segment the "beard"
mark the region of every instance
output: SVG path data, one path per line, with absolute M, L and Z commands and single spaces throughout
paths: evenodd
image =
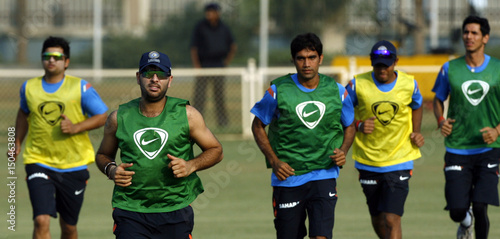
M 167 92 L 167 90 L 166 89 L 154 94 L 152 94 L 145 89 L 146 88 L 141 86 L 141 95 L 144 100 L 152 103 L 157 102 L 163 99 L 165 96 Z

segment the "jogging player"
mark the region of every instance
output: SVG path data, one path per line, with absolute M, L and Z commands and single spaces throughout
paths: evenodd
M 273 190 L 274 223 L 278 239 L 303 238 L 307 233 L 305 222 L 307 216 L 309 220 L 309 237 L 317 239 L 324 238 L 332 238 L 335 208 L 337 200 L 336 179 L 339 175 L 339 167 L 345 164 L 345 157 L 352 143 L 355 131 L 353 123 L 354 115 L 351 101 L 344 87 L 336 82 L 333 78 L 318 73 L 323 58 L 321 41 L 314 33 L 307 33 L 295 37 L 291 44 L 291 54 L 297 73 L 283 76 L 273 80 L 261 101 L 257 102 L 251 111 L 255 116 L 251 127 L 257 144 L 267 159 L 267 168 L 272 168 L 271 183 Z M 268 135 L 264 128 L 269 125 Z
M 488 42 L 490 29 L 487 19 L 475 16 L 469 16 L 463 21 L 462 30 L 462 38 L 465 49 L 465 55 L 445 63 L 437 77 L 433 90 L 435 94 L 434 101 L 434 111 L 441 133 L 445 138 L 446 151 L 444 172 L 446 181 L 445 187 L 446 207 L 452 220 L 459 223 L 457 238 L 472 238 L 473 226 L 477 238 L 487 238 L 489 230 L 489 220 L 487 212 L 488 204 L 498 206 L 499 202 L 498 193 L 498 167 L 500 155 L 500 75 L 498 71 L 500 64 L 499 60 L 484 53 L 485 46 Z M 449 97 L 448 115 L 444 115 L 444 102 Z
M 167 96 L 166 93 L 172 82 L 171 62 L 167 55 L 156 51 L 143 53 L 138 71 L 135 76 L 141 91 L 141 97 L 119 106 L 118 110 L 111 113 L 106 123 L 102 142 L 96 156 L 96 163 L 99 169 L 115 183 L 112 200 L 115 238 L 157 238 L 186 239 L 191 238 L 194 222 L 193 210 L 190 205 L 203 190 L 202 182 L 195 172 L 211 167 L 222 160 L 222 146 L 206 126 L 201 114 L 185 100 Z M 193 144 L 197 144 L 202 150 L 201 155 L 193 156 Z M 114 159 L 119 148 L 122 163 L 117 164 Z
M 424 139 L 420 131 L 423 110 L 422 105 L 422 97 L 414 77 L 403 72 L 394 69 L 398 61 L 396 47 L 389 41 L 379 41 L 371 48 L 370 57 L 373 70 L 355 76 L 346 87 L 355 109 L 356 127 L 357 131 L 353 146 L 353 157 L 356 168 L 359 172 L 359 181 L 363 189 L 371 218 L 372 225 L 378 237 L 382 239 L 389 238 L 393 239 L 402 238 L 401 218 L 404 211 L 404 205 L 409 192 L 409 181 L 412 175 L 413 161 L 421 156 L 419 149 L 424 143 Z

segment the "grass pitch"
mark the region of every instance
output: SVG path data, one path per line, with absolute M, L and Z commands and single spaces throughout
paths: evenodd
M 262 155 L 252 140 L 222 141 L 226 158 L 221 163 L 212 168 L 199 173 L 206 190 L 192 205 L 195 211 L 195 225 L 193 237 L 206 239 L 241 238 L 275 238 L 271 203 L 270 170 L 266 169 Z M 410 192 L 402 222 L 404 238 L 454 238 L 457 226 L 449 218 L 447 212 L 443 210 L 445 204 L 443 188 L 444 178 L 442 170 L 444 150 L 441 138 L 436 131 L 428 130 L 426 134 L 426 145 L 422 149 L 423 157 L 415 162 L 414 174 L 410 182 Z M 342 169 L 338 184 L 339 200 L 337 204 L 334 238 L 350 238 L 354 239 L 376 238 L 371 226 L 367 208 L 361 188 L 357 180 L 358 174 L 349 155 L 347 165 Z M 91 173 L 78 226 L 80 238 L 113 238 L 112 229 L 111 207 L 110 203 L 113 184 L 93 165 L 89 166 Z M 3 181 L 3 186 L 0 203 L 0 211 L 4 217 L 0 225 L 0 238 L 19 239 L 30 238 L 32 230 L 31 209 L 25 179 L 24 166 L 19 161 L 16 166 L 17 177 L 15 198 L 16 232 L 8 230 L 8 214 L 10 205 L 7 200 L 7 176 L 5 166 L 0 172 L 0 176 Z M 490 224 L 491 222 L 490 238 L 500 238 L 500 228 L 495 226 L 500 222 L 500 214 L 498 208 L 489 206 Z M 53 238 L 59 238 L 60 233 L 57 220 L 51 220 L 51 230 Z

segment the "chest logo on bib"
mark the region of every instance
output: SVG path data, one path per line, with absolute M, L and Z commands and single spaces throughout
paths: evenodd
M 488 92 L 490 87 L 489 84 L 483 81 L 477 80 L 471 80 L 464 82 L 462 85 L 462 90 L 467 100 L 474 106 L 478 105 L 484 98 Z
M 49 125 L 53 126 L 57 124 L 61 119 L 61 114 L 65 113 L 64 112 L 65 107 L 64 103 L 56 101 L 48 101 L 41 103 L 38 107 L 38 111 L 41 116 Z
M 296 106 L 296 113 L 301 121 L 302 121 L 304 125 L 310 129 L 314 129 L 318 124 L 321 120 L 324 115 L 325 111 L 326 108 L 324 103 L 317 101 L 306 101 L 308 102 L 303 102 Z
M 371 108 L 373 113 L 381 124 L 385 126 L 386 126 L 391 123 L 397 113 L 399 109 L 399 105 L 397 103 L 388 101 L 381 101 L 373 103 Z
M 136 131 L 133 136 L 134 137 L 134 141 L 138 147 L 145 156 L 151 160 L 155 158 L 161 151 L 165 145 L 167 141 L 168 137 L 168 133 L 164 130 L 159 128 L 145 128 Z

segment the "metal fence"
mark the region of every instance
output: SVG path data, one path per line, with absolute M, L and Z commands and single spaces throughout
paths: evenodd
M 223 137 L 233 137 L 240 138 L 251 137 L 251 122 L 254 116 L 249 112 L 252 106 L 261 99 L 271 80 L 283 75 L 296 72 L 295 67 L 275 67 L 260 69 L 255 66 L 255 61 L 250 60 L 247 67 L 235 68 L 193 69 L 188 68 L 180 69 L 173 69 L 174 80 L 167 94 L 171 96 L 187 99 L 196 107 L 195 94 L 195 88 L 199 77 L 205 78 L 197 83 L 206 91 L 203 115 L 209 128 L 217 135 Z M 122 69 L 95 71 L 88 69 L 68 69 L 67 74 L 81 77 L 92 84 L 108 107 L 110 112 L 117 109 L 119 105 L 141 96 L 135 77 L 136 69 Z M 1 69 L 0 74 L 0 80 L 2 84 L 0 91 L 1 112 L 0 119 L 0 129 L 6 136 L 8 127 L 13 127 L 19 106 L 19 90 L 23 82 L 30 78 L 43 75 L 43 69 L 31 69 L 15 70 Z M 334 77 L 341 85 L 346 85 L 353 75 L 371 69 L 364 66 L 358 66 L 354 64 L 347 67 L 322 66 L 319 72 Z M 410 73 L 420 74 L 424 73 L 436 76 L 440 66 L 398 66 L 397 68 Z M 227 111 L 227 122 L 220 123 L 218 107 L 216 100 L 217 95 L 223 95 L 225 99 L 225 107 Z M 224 75 L 225 88 L 212 91 L 215 87 L 205 84 L 211 79 Z M 429 84 L 434 79 L 418 79 L 421 90 L 430 91 Z M 102 136 L 102 128 L 91 133 L 94 140 L 99 141 Z M 435 124 L 434 120 L 430 114 L 427 119 L 431 125 Z M 430 103 L 425 106 L 430 109 Z M 1 137 L 0 141 L 6 139 Z

